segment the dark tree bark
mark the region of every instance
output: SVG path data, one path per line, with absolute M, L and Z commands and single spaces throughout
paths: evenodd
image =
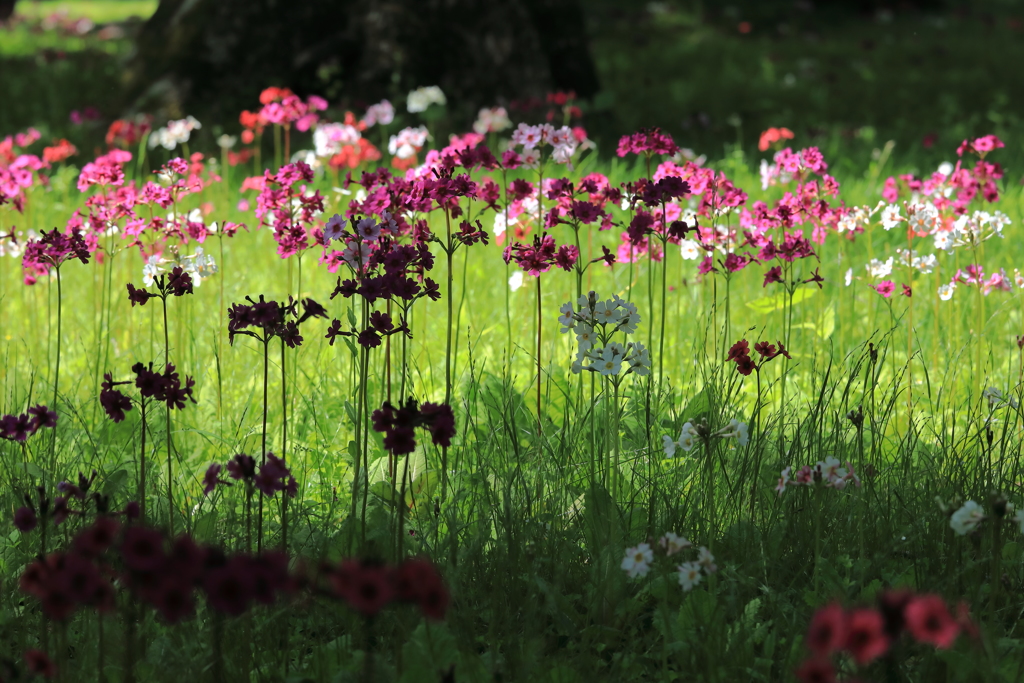
M 137 39 L 137 50 L 126 75 L 131 96 L 139 106 L 152 106 L 155 99 L 190 113 L 211 108 L 234 112 L 253 106 L 260 89 L 271 85 L 288 86 L 300 94 L 319 94 L 354 105 L 370 103 L 387 96 L 400 105 L 407 90 L 424 85 L 439 85 L 454 106 L 477 107 L 512 98 L 542 94 L 553 89 L 575 90 L 582 98 L 597 93 L 598 83 L 587 41 L 580 0 L 260 0 L 162 0 L 155 14 L 143 27 Z

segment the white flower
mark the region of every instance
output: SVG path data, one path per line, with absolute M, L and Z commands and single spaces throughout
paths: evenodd
M 894 204 L 886 206 L 881 215 L 881 222 L 884 229 L 888 231 L 897 226 L 902 219 L 899 206 Z
M 523 271 L 517 269 L 509 278 L 509 286 L 511 291 L 515 292 L 522 287 L 524 278 Z
M 954 168 L 953 164 L 947 161 L 940 163 L 937 172 L 947 177 L 953 172 Z
M 560 333 L 566 333 L 574 329 L 576 322 L 573 307 L 571 302 L 566 302 L 560 308 L 561 315 L 558 317 L 558 321 L 562 326 Z
M 733 418 L 725 428 L 720 431 L 718 435 L 724 438 L 736 438 L 740 447 L 745 447 L 749 441 L 748 425 Z
M 621 369 L 622 360 L 623 356 L 618 351 L 615 344 L 613 342 L 601 351 L 596 367 L 602 375 L 607 376 L 618 375 Z
M 618 303 L 613 300 L 597 302 L 594 312 L 594 316 L 599 324 L 616 324 L 623 313 L 619 309 Z
M 575 327 L 577 344 L 581 351 L 586 351 L 593 347 L 594 342 L 596 339 L 596 335 L 593 328 L 589 325 L 584 324 L 580 324 Z
M 324 229 L 324 238 L 327 240 L 341 240 L 344 234 L 344 229 L 347 224 L 347 220 L 339 214 L 334 214 L 327 222 Z
M 418 88 L 409 93 L 407 99 L 407 108 L 410 113 L 419 113 L 427 110 L 431 105 L 436 104 L 442 106 L 446 105 L 446 98 L 444 94 L 438 86 L 428 86 Z
M 853 276 L 853 268 L 848 268 L 845 274 L 844 282 L 845 280 L 845 286 L 849 287 L 851 285 Z
M 217 138 L 217 142 L 218 146 L 224 149 L 230 149 L 234 147 L 237 141 L 237 136 L 233 136 L 225 134 L 223 134 Z
M 355 127 L 341 123 L 320 123 L 313 134 L 315 153 L 317 157 L 329 157 L 341 152 L 343 146 L 356 144 L 362 136 Z
M 511 122 L 504 107 L 497 107 L 480 109 L 477 120 L 473 123 L 473 130 L 477 133 L 482 135 L 491 132 L 499 132 L 507 129 L 511 127 Z
M 781 496 L 784 491 L 787 484 L 789 484 L 792 471 L 792 466 L 788 466 L 782 470 L 781 475 L 775 488 L 776 492 Z
M 939 298 L 943 301 L 947 301 L 952 298 L 956 285 L 955 281 L 939 286 L 938 291 Z
M 952 515 L 950 521 L 950 526 L 957 535 L 966 535 L 975 529 L 985 518 L 983 510 L 979 504 L 972 500 L 968 500 L 965 504 Z
M 673 458 L 677 447 L 677 442 L 672 439 L 669 435 L 663 435 L 663 449 L 666 458 Z
M 893 264 L 893 258 L 889 257 L 884 263 L 876 259 L 872 259 L 866 267 L 870 276 L 874 278 L 884 278 L 892 272 Z
M 151 149 L 159 145 L 168 150 L 173 150 L 176 146 L 189 142 L 191 130 L 201 129 L 201 124 L 193 116 L 189 116 L 184 119 L 169 121 L 165 127 L 156 130 L 150 135 L 148 146 Z
M 678 580 L 683 590 L 687 592 L 701 583 L 702 578 L 701 571 L 701 566 L 695 562 L 687 562 L 677 566 L 678 574 Z
M 653 560 L 653 552 L 650 545 L 646 543 L 642 543 L 637 546 L 632 548 L 628 548 L 620 566 L 627 574 L 631 578 L 646 576 L 650 568 L 650 564 Z
M 699 549 L 697 564 L 701 566 L 708 575 L 715 573 L 718 569 L 714 562 L 715 558 L 706 547 L 702 546 Z
M 495 237 L 502 235 L 506 232 L 507 226 L 506 218 L 504 212 L 498 212 L 495 214 L 492 232 Z
M 659 541 L 659 545 L 666 550 L 666 555 L 670 556 L 685 549 L 690 548 L 692 545 L 689 540 L 672 532 L 666 532 Z
M 516 145 L 520 145 L 524 148 L 524 153 L 540 145 L 542 141 L 542 132 L 540 126 L 534 126 L 524 123 L 520 123 L 512 135 L 512 140 Z
M 159 265 L 161 261 L 160 257 L 157 255 L 153 255 L 148 258 L 146 263 L 143 268 L 143 282 L 144 286 L 149 287 L 153 285 L 155 281 L 155 277 L 164 271 Z
M 531 149 L 525 149 L 520 156 L 523 168 L 534 170 L 538 168 L 540 163 L 540 153 L 538 149 L 535 148 Z M 526 203 L 524 200 L 524 207 Z
M 939 250 L 946 251 L 951 251 L 953 246 L 952 242 L 951 233 L 948 231 L 940 231 L 942 230 L 934 232 L 933 237 L 934 247 Z
M 685 239 L 680 241 L 680 249 L 681 255 L 684 260 L 695 260 L 699 258 L 702 251 L 696 241 Z
M 414 128 L 408 127 L 402 130 L 397 134 L 390 137 L 388 147 L 389 153 L 400 159 L 406 159 L 415 155 L 417 151 L 425 145 L 428 137 L 428 130 L 423 126 Z
M 627 358 L 631 372 L 640 376 L 645 376 L 650 374 L 652 365 L 648 349 L 642 344 L 638 342 L 630 342 L 631 352 Z
M 1012 521 L 1017 524 L 1021 533 L 1024 534 L 1024 508 L 1016 511 L 1011 520 Z

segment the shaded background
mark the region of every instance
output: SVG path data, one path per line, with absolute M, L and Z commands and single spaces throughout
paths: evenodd
M 993 132 L 1008 140 L 1008 154 L 1018 154 L 1024 91 L 1019 65 L 1024 57 L 1024 9 L 1015 1 L 778 0 L 709 2 L 681 0 L 641 3 L 624 0 L 381 0 L 162 0 L 50 1 L 21 0 L 0 34 L 0 136 L 34 125 L 48 138 L 66 137 L 85 149 L 97 146 L 110 120 L 133 111 L 154 112 L 157 122 L 190 114 L 201 120 L 206 144 L 219 132 L 236 132 L 238 111 L 257 108 L 259 90 L 270 85 L 289 86 L 301 95 L 320 94 L 330 100 L 335 118 L 388 96 L 401 110 L 408 89 L 439 84 L 450 100 L 441 131 L 467 130 L 480 106 L 509 106 L 514 121 L 544 119 L 547 92 L 575 91 L 584 125 L 606 155 L 619 135 L 644 126 L 663 126 L 683 145 L 715 159 L 737 147 L 754 152 L 759 132 L 772 125 L 795 130 L 798 143 L 843 150 L 848 164 L 861 164 L 888 139 L 896 142 L 895 157 L 920 165 L 947 158 L 961 138 Z

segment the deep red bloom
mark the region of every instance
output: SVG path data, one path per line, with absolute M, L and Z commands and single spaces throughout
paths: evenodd
M 802 683 L 833 683 L 836 681 L 834 668 L 828 660 L 824 659 L 809 659 L 800 666 L 795 673 L 798 680 Z
M 247 610 L 252 596 L 252 581 L 246 566 L 245 558 L 239 556 L 234 558 L 223 566 L 215 568 L 207 572 L 203 585 L 207 600 L 211 607 L 230 616 L 239 616 Z
M 168 575 L 163 579 L 159 585 L 152 593 L 151 599 L 154 607 L 167 624 L 175 624 L 192 616 L 195 610 L 194 588 L 177 577 Z
M 807 639 L 807 646 L 814 654 L 820 657 L 826 657 L 842 647 L 846 639 L 847 625 L 846 616 L 841 606 L 835 602 L 825 607 L 821 608 L 814 614 L 809 629 Z
M 749 376 L 754 371 L 758 369 L 758 367 L 749 356 L 742 356 L 736 360 L 738 372 L 745 376 Z
M 14 525 L 20 532 L 24 533 L 29 532 L 36 528 L 38 521 L 35 511 L 31 507 L 24 506 L 17 509 L 14 515 Z
M 35 675 L 39 675 L 45 678 L 52 678 L 56 676 L 57 670 L 55 665 L 45 653 L 37 649 L 31 649 L 25 652 L 24 657 L 26 667 L 29 672 Z
M 859 665 L 864 665 L 872 661 L 886 652 L 889 646 L 889 639 L 884 630 L 885 623 L 883 616 L 875 609 L 859 609 L 854 611 L 848 616 L 845 649 L 849 651 Z
M 763 287 L 766 287 L 770 284 L 783 282 L 782 275 L 782 271 L 780 266 L 774 266 L 767 271 L 764 277 L 763 283 Z
M 346 597 L 352 607 L 366 616 L 374 616 L 395 597 L 395 589 L 392 577 L 388 569 L 384 566 L 365 564 L 354 567 L 349 577 L 349 585 Z
M 742 339 L 735 343 L 729 350 L 727 357 L 727 361 L 735 360 L 741 357 L 749 354 L 749 344 L 746 339 Z
M 122 558 L 126 566 L 133 571 L 142 572 L 157 571 L 164 562 L 166 557 L 164 551 L 164 540 L 159 531 L 138 527 L 131 527 L 126 530 L 121 547 Z
M 77 551 L 87 556 L 94 557 L 102 554 L 113 545 L 121 525 L 111 517 L 100 516 L 89 526 L 80 531 L 74 541 L 74 546 Z
M 950 614 L 945 601 L 939 596 L 931 594 L 913 597 L 904 609 L 904 617 L 906 621 L 906 627 L 913 637 L 920 642 L 930 643 L 941 649 L 949 648 L 959 635 L 960 627 Z

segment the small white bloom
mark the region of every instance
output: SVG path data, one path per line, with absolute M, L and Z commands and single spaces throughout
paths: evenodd
M 845 280 L 845 286 L 849 287 L 851 285 L 853 276 L 853 268 L 848 268 L 845 274 L 844 282 Z
M 560 308 L 560 316 L 558 317 L 558 321 L 562 326 L 560 333 L 566 333 L 570 331 L 574 328 L 576 323 L 573 307 L 571 302 L 566 302 Z
M 509 278 L 509 286 L 511 291 L 515 292 L 522 287 L 524 278 L 523 271 L 517 269 Z
M 407 108 L 410 113 L 419 113 L 427 110 L 430 106 L 435 104 L 443 107 L 446 103 L 446 98 L 443 92 L 438 86 L 424 86 L 416 89 L 410 92 L 407 98 Z
M 680 241 L 680 249 L 683 260 L 695 260 L 699 258 L 702 251 L 696 241 L 685 239 Z
M 673 458 L 678 444 L 668 435 L 663 435 L 663 450 L 666 458 Z
M 679 536 L 673 532 L 666 532 L 659 541 L 659 545 L 666 550 L 666 555 L 670 556 L 685 549 L 692 547 L 691 542 L 684 537 Z
M 1019 526 L 1020 533 L 1024 534 L 1024 509 L 1016 510 L 1016 511 L 1012 518 L 1013 522 Z
M 581 351 L 586 351 L 592 348 L 596 337 L 593 327 L 585 324 L 580 324 L 575 327 L 577 344 Z
M 939 286 L 938 293 L 940 300 L 946 301 L 951 300 L 957 283 L 951 282 Z
M 701 566 L 695 562 L 687 562 L 677 566 L 678 574 L 678 580 L 683 590 L 688 592 L 701 583 L 702 578 L 701 571 Z
M 706 547 L 702 546 L 699 549 L 697 564 L 701 566 L 708 575 L 715 573 L 718 569 L 716 564 L 714 563 L 715 559 L 714 557 Z
M 894 204 L 886 206 L 881 215 L 881 222 L 884 229 L 888 231 L 897 226 L 902 219 L 899 206 Z
M 653 551 L 648 543 L 642 543 L 637 546 L 632 548 L 628 548 L 620 566 L 627 574 L 631 578 L 641 577 L 646 576 L 650 568 L 650 564 L 653 560 Z
M 975 529 L 985 518 L 983 510 L 979 504 L 972 500 L 968 500 L 965 504 L 952 515 L 950 521 L 950 525 L 954 532 L 959 535 L 966 535 Z

